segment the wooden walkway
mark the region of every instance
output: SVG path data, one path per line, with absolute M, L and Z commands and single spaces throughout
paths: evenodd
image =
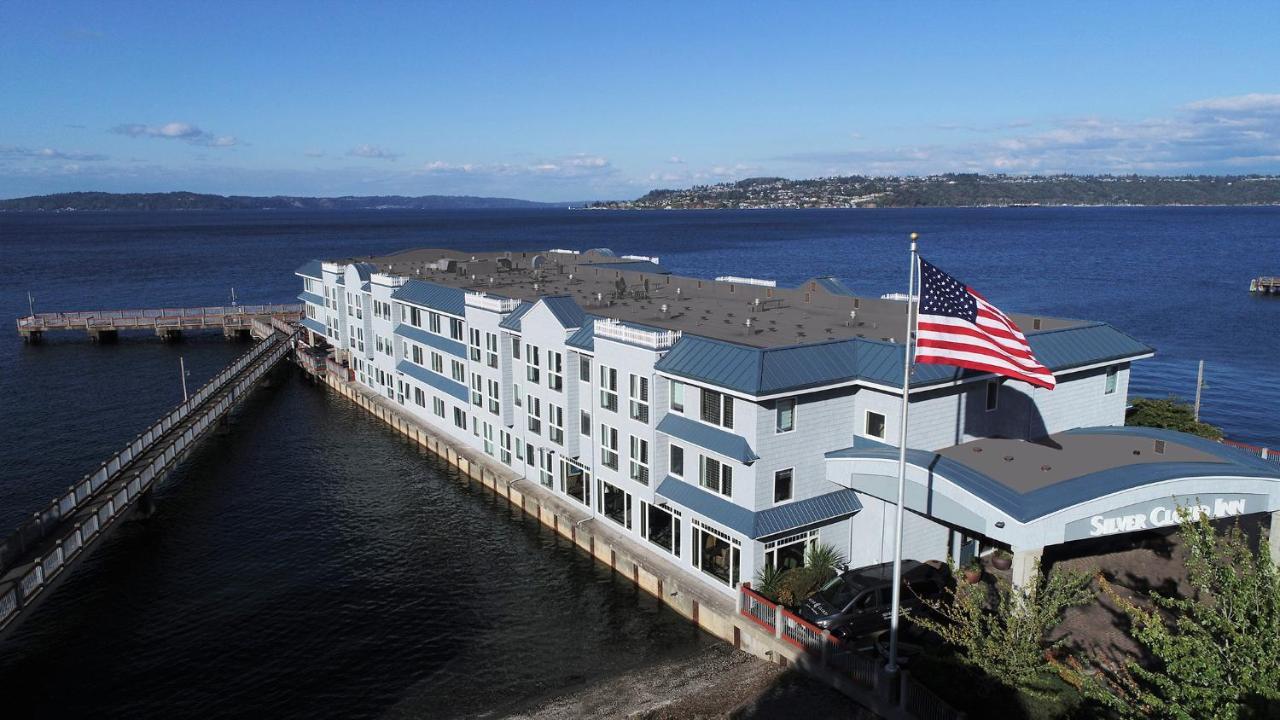
M 1266 294 L 1275 294 L 1280 295 L 1280 276 L 1263 276 L 1252 280 L 1250 284 L 1250 291 L 1255 293 Z
M 106 310 L 38 313 L 17 319 L 17 330 L 24 339 L 32 342 L 39 341 L 45 332 L 84 330 L 93 341 L 114 338 L 119 331 L 150 330 L 160 337 L 170 339 L 180 335 L 182 331 L 221 328 L 227 335 L 248 334 L 254 319 L 267 320 L 276 318 L 289 322 L 299 322 L 303 313 L 302 304 L 275 304 L 120 310 Z
M 9 631 L 52 590 L 54 585 L 108 533 L 118 525 L 118 521 L 140 509 L 144 514 L 150 511 L 153 489 L 193 446 L 208 433 L 292 350 L 297 331 L 291 325 L 259 322 L 256 329 L 268 336 L 223 370 L 187 400 L 143 432 L 126 447 L 38 511 L 0 543 L 0 637 Z

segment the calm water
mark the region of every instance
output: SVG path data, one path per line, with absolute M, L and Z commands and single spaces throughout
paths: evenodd
M 704 638 L 528 521 L 511 521 L 487 494 L 470 489 L 377 423 L 326 393 L 293 380 L 254 397 L 229 436 L 206 443 L 172 479 L 154 518 L 122 531 L 56 593 L 0 652 L 0 689 L 44 715 L 104 715 L 447 716 L 489 712 L 571 683 L 601 678 L 640 664 L 695 651 Z M 1155 208 L 607 213 L 603 212 L 291 213 L 0 216 L 0 319 L 25 315 L 29 290 L 38 310 L 210 304 L 227 301 L 232 286 L 242 303 L 288 301 L 300 290 L 292 269 L 311 258 L 382 253 L 420 245 L 483 249 L 609 246 L 618 252 L 657 255 L 676 273 L 766 276 L 792 285 L 819 273 L 841 276 L 859 293 L 904 291 L 906 233 L 920 231 L 924 255 L 1009 309 L 1109 321 L 1157 348 L 1159 354 L 1134 369 L 1134 394 L 1193 394 L 1196 359 L 1209 363 L 1204 416 L 1238 439 L 1280 447 L 1280 299 L 1249 296 L 1249 277 L 1280 272 L 1280 209 Z M 194 387 L 245 348 L 214 335 L 167 346 L 145 337 L 97 347 L 73 335 L 30 348 L 0 330 L 0 527 L 7 529 L 116 449 L 181 398 L 177 358 L 185 357 Z

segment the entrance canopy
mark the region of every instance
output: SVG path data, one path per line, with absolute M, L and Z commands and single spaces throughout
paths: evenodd
M 1034 441 L 994 438 L 976 440 L 936 452 L 907 449 L 906 507 L 914 512 L 1018 548 L 1035 548 L 1074 540 L 1176 525 L 1179 507 L 1215 518 L 1280 509 L 1280 465 L 1215 442 L 1173 431 L 1135 427 L 1102 427 L 1071 430 Z M 826 454 L 827 478 L 837 484 L 892 503 L 897 501 L 897 448 L 859 441 L 852 447 Z

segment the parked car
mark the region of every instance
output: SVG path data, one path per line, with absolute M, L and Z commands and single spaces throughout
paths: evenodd
M 799 613 L 802 618 L 843 638 L 859 637 L 885 628 L 891 614 L 892 582 L 893 563 L 848 570 L 831 580 L 801 605 Z M 950 579 L 945 566 L 939 563 L 904 560 L 902 564 L 903 587 L 900 600 L 902 608 L 908 609 L 920 607 L 920 597 L 933 598 L 941 594 Z

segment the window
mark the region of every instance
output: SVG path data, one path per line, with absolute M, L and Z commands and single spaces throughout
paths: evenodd
M 412 344 L 411 351 L 412 360 L 415 364 L 422 365 L 424 364 L 423 349 L 420 345 Z
M 774 483 L 774 502 L 776 503 L 791 500 L 793 496 L 793 469 L 789 468 L 775 472 Z
M 553 469 L 554 457 L 554 453 L 539 447 L 539 463 L 538 461 L 540 485 L 550 488 L 553 486 L 553 477 L 554 473 Z
M 700 455 L 699 483 L 703 486 L 726 496 L 732 496 L 732 468 L 715 459 Z
M 494 456 L 494 441 L 493 426 L 486 422 L 483 425 L 483 450 L 487 455 Z
M 452 360 L 451 371 L 452 379 L 460 383 L 464 383 L 466 378 L 465 365 L 463 361 L 457 360 Z
M 631 374 L 629 388 L 629 414 L 632 419 L 648 424 L 649 419 L 649 378 Z
M 521 389 L 518 384 L 513 384 L 513 402 L 516 407 L 520 407 L 523 403 Z
M 807 549 L 818 542 L 818 530 L 796 534 L 765 543 L 765 566 L 781 570 L 788 570 L 804 566 L 804 557 Z M 918 590 L 916 584 L 912 583 L 912 590 Z
M 426 396 L 421 388 L 416 387 L 413 389 L 414 403 L 421 407 L 425 407 L 426 403 Z
M 563 387 L 563 354 L 558 352 L 548 351 L 547 355 L 548 383 L 549 388 L 556 391 L 561 391 Z
M 502 463 L 510 466 L 512 459 L 512 435 L 507 430 L 499 430 L 499 458 Z
M 775 427 L 777 433 L 784 433 L 792 431 L 795 426 L 795 416 L 796 402 L 795 398 L 786 398 L 777 401 L 775 406 L 776 410 L 776 418 Z
M 500 411 L 499 398 L 500 389 L 499 382 L 495 380 L 487 380 L 487 391 L 488 409 L 491 414 L 499 414 Z
M 462 341 L 464 337 L 463 326 L 463 321 L 455 318 L 450 318 L 450 337 L 455 340 Z
M 563 485 L 562 490 L 569 496 L 590 507 L 590 488 L 591 480 L 590 473 L 580 466 L 564 458 L 562 466 L 563 470 Z
M 541 402 L 540 398 L 529 395 L 527 399 L 527 405 L 528 415 L 527 426 L 529 431 L 535 434 L 541 434 Z
M 471 377 L 471 403 L 477 406 L 483 406 L 483 387 L 481 375 L 473 373 Z
M 632 500 L 630 495 L 621 489 L 601 479 L 599 483 L 598 504 L 598 511 L 608 519 L 628 529 L 631 529 L 631 508 Z
M 443 370 L 444 360 L 443 355 L 436 352 L 431 352 L 431 369 L 436 372 L 442 375 L 444 374 L 444 368 Z
M 601 365 L 600 368 L 600 401 L 601 407 L 612 412 L 616 412 L 618 407 L 617 384 L 617 370 Z
M 1106 371 L 1105 388 L 1104 394 L 1110 395 L 1115 393 L 1117 388 L 1118 372 L 1117 368 L 1114 366 L 1109 366 Z
M 470 343 L 469 352 L 470 360 L 474 362 L 480 362 L 482 350 L 481 348 L 481 331 L 476 328 L 472 328 L 470 334 Z
M 618 434 L 617 430 L 602 424 L 600 433 L 601 451 L 601 461 L 604 466 L 614 470 L 618 470 Z
M 678 477 L 683 477 L 684 473 L 684 449 L 680 446 L 672 444 L 669 450 L 669 470 L 671 475 Z
M 521 339 L 512 337 L 512 355 L 513 359 L 517 360 L 521 360 Z
M 693 528 L 693 555 L 692 560 L 695 566 L 713 578 L 732 587 L 736 587 L 739 581 L 740 561 L 740 542 L 732 539 L 725 533 L 695 519 L 691 521 Z
M 585 356 L 580 356 L 580 381 L 591 383 L 591 361 L 589 357 Z
M 539 383 L 540 379 L 540 371 L 539 367 L 540 359 L 540 351 L 538 347 L 531 345 L 526 345 L 526 355 L 527 371 L 526 375 L 529 382 L 535 384 Z
M 585 411 L 580 411 L 580 434 L 589 438 L 591 435 L 591 414 Z
M 455 406 L 453 414 L 454 424 L 458 427 L 465 430 L 467 427 L 467 417 L 465 411 L 461 408 Z
M 562 407 L 548 403 L 548 420 L 549 424 L 548 437 L 553 443 L 560 445 L 564 445 L 564 415 Z
M 986 382 L 986 393 L 985 408 L 988 413 L 996 410 L 998 406 L 999 394 L 999 383 L 995 380 Z
M 429 312 L 429 330 L 436 334 L 442 334 L 441 323 L 441 314 L 434 312 Z
M 420 328 L 422 326 L 421 309 L 414 307 L 409 307 L 409 321 L 412 326 Z
M 677 556 L 681 553 L 679 512 L 647 503 L 641 502 L 641 534 L 652 543 Z
M 636 436 L 630 436 L 630 452 L 629 475 L 630 479 L 646 485 L 649 483 L 649 445 L 647 440 Z
M 498 368 L 498 336 L 493 333 L 486 333 L 486 363 L 490 368 Z
M 702 421 L 732 429 L 733 425 L 733 397 L 709 390 L 704 389 L 700 392 L 702 397 L 701 408 Z
M 671 410 L 675 412 L 684 412 L 685 386 L 683 382 L 671 381 L 670 386 L 670 402 Z
M 884 414 L 871 411 L 867 411 L 865 418 L 864 434 L 868 436 L 877 438 L 884 439 L 886 426 L 886 419 Z
M 444 401 L 440 398 L 433 398 L 433 411 L 436 416 L 443 418 L 446 416 Z

